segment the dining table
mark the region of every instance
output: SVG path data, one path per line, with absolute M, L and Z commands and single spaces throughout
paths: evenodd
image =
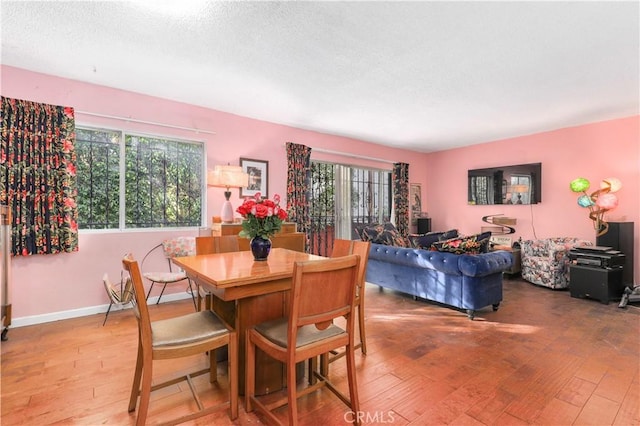
M 289 298 L 293 275 L 294 263 L 299 262 L 327 259 L 321 256 L 280 248 L 272 248 L 266 261 L 255 261 L 250 251 L 243 251 L 172 258 L 176 265 L 184 270 L 188 278 L 212 294 L 212 309 L 236 330 L 239 339 L 238 352 L 239 391 L 243 395 L 245 386 L 246 331 L 251 327 L 262 322 L 284 317 L 289 313 Z M 286 386 L 286 371 L 283 364 L 271 358 L 261 351 L 256 352 L 256 394 L 263 395 L 280 390 Z M 297 370 L 304 375 L 304 364 Z

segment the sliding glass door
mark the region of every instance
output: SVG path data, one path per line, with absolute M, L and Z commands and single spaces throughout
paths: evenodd
M 391 190 L 391 171 L 385 170 L 362 168 L 337 164 L 311 161 L 311 180 L 310 213 L 311 218 L 310 237 L 310 253 L 326 256 L 330 254 L 334 238 L 347 239 L 357 239 L 356 226 L 364 224 L 386 222 L 390 220 L 392 199 Z

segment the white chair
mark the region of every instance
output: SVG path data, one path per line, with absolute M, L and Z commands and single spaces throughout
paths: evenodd
M 168 262 L 169 267 L 169 271 L 161 271 L 143 272 L 143 276 L 151 282 L 151 284 L 146 296 L 147 301 L 153 288 L 156 283 L 164 285 L 156 303 L 158 305 L 167 285 L 185 281 L 188 283 L 188 292 L 192 295 L 194 306 L 197 311 L 197 305 L 196 298 L 191 281 L 183 270 L 173 271 L 171 259 L 175 257 L 192 256 L 196 254 L 195 245 L 195 237 L 177 237 L 175 238 L 165 239 L 164 241 L 151 249 L 144 257 L 141 263 L 141 269 L 144 270 L 145 261 L 149 255 L 158 249 L 162 248 L 164 255 Z

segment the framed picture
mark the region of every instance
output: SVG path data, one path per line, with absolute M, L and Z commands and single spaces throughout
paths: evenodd
M 421 215 L 422 210 L 421 195 L 421 184 L 417 183 L 410 183 L 410 198 L 411 220 L 411 225 L 417 225 L 417 220 Z
M 268 197 L 268 161 L 244 158 L 240 158 L 240 165 L 243 171 L 249 175 L 249 181 L 248 186 L 244 188 L 240 188 L 240 197 L 249 197 L 253 196 L 257 193 L 259 193 L 264 197 Z

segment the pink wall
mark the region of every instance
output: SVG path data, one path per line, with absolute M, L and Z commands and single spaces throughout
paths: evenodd
M 239 156 L 269 161 L 269 194 L 278 193 L 284 197 L 286 186 L 286 159 L 285 142 L 294 142 L 317 148 L 361 155 L 396 162 L 410 163 L 411 182 L 425 182 L 427 155 L 405 150 L 394 149 L 352 139 L 324 134 L 261 121 L 196 106 L 27 71 L 11 67 L 1 66 L 1 92 L 3 96 L 74 107 L 78 111 L 82 111 L 137 119 L 179 126 L 216 131 L 212 135 L 92 117 L 76 113 L 77 125 L 104 126 L 159 135 L 199 140 L 206 142 L 208 166 L 225 163 L 239 164 Z M 108 303 L 101 281 L 102 276 L 106 271 L 114 281 L 119 276 L 121 256 L 130 251 L 139 259 L 167 235 L 197 235 L 197 230 L 183 231 L 155 231 L 80 233 L 78 253 L 46 256 L 15 257 L 13 264 L 13 287 L 11 297 L 14 319 L 74 310 L 82 311 Z M 312 152 L 312 158 L 391 170 L 391 163 Z M 222 189 L 210 188 L 207 192 L 207 218 L 219 214 L 224 198 Z M 234 191 L 232 202 L 236 207 L 240 201 L 238 191 Z M 154 258 L 158 268 L 166 268 L 166 264 Z M 183 286 L 176 287 L 170 291 L 183 291 Z
M 621 204 L 610 219 L 636 221 L 636 242 L 640 241 L 639 204 L 639 117 L 616 120 L 430 154 L 394 149 L 356 140 L 293 128 L 181 103 L 2 66 L 0 92 L 5 96 L 74 107 L 78 110 L 216 131 L 211 135 L 91 117 L 77 113 L 76 120 L 79 125 L 103 126 L 166 136 L 200 140 L 206 143 L 208 165 L 238 163 L 239 156 L 269 161 L 269 192 L 284 195 L 286 184 L 286 156 L 284 143 L 289 141 L 319 148 L 410 164 L 410 182 L 422 182 L 423 209 L 433 217 L 433 230 L 457 227 L 464 233 L 476 233 L 483 224 L 480 219 L 483 215 L 501 213 L 518 218 L 516 237 L 530 238 L 535 236 L 573 235 L 594 240 L 594 234 L 585 211 L 576 205 L 574 194 L 568 190 L 568 184 L 574 177 L 583 176 L 595 182 L 607 176 L 618 176 L 625 186 L 620 193 Z M 119 275 L 121 257 L 128 251 L 140 260 L 147 250 L 169 235 L 196 235 L 198 230 L 178 231 L 81 232 L 79 253 L 15 258 L 13 264 L 13 287 L 11 297 L 14 319 L 36 318 L 67 311 L 86 312 L 108 303 L 100 279 L 106 271 L 115 280 Z M 533 206 L 468 206 L 466 202 L 466 169 L 529 162 L 543 162 L 543 203 Z M 390 169 L 392 164 L 315 152 L 311 158 L 356 165 Z M 219 214 L 224 197 L 221 190 L 208 189 L 207 218 Z M 640 274 L 638 258 L 640 251 L 636 246 L 636 283 Z M 165 267 L 161 260 L 154 258 L 149 266 Z M 236 206 L 240 198 L 234 194 L 231 200 Z M 181 286 L 171 291 L 183 291 Z
M 624 185 L 618 194 L 620 202 L 619 207 L 607 213 L 607 221 L 635 221 L 635 284 L 640 283 L 640 220 L 640 115 L 628 118 L 613 120 L 455 149 L 430 154 L 427 163 L 426 200 L 427 209 L 432 217 L 432 227 L 437 230 L 458 227 L 463 233 L 476 233 L 485 224 L 480 220 L 484 215 L 503 214 L 517 219 L 516 232 L 512 237 L 525 239 L 558 236 L 575 236 L 595 242 L 595 234 L 587 209 L 580 208 L 576 203 L 577 195 L 569 190 L 569 182 L 577 177 L 584 177 L 590 180 L 592 188 L 596 188 L 601 180 L 608 177 L 618 177 Z M 483 206 L 467 205 L 467 169 L 542 162 L 542 203 L 530 206 L 518 205 Z

